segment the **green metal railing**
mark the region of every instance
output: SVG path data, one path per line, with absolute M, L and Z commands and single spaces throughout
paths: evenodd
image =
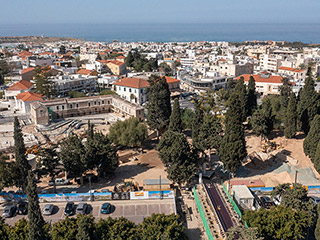
M 200 214 L 200 216 L 202 220 L 206 233 L 207 236 L 209 240 L 214 240 L 214 239 L 211 232 L 205 216 L 205 214 L 201 206 L 200 200 L 199 199 L 197 195 L 195 187 L 193 189 L 194 198 L 197 205 L 198 210 Z
M 241 220 L 242 217 L 242 213 L 239 208 L 238 206 L 229 193 L 225 185 L 223 183 L 223 189 L 231 203 L 234 209 L 239 216 Z M 247 222 L 245 221 L 244 223 L 246 228 L 248 228 Z

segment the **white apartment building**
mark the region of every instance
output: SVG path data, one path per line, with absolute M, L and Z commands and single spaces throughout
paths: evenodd
M 251 75 L 255 79 L 256 91 L 262 95 L 277 94 L 279 94 L 280 89 L 279 88 L 281 85 L 282 87 L 282 77 L 277 75 L 263 75 L 255 74 L 257 75 L 248 74 L 244 74 L 242 75 L 237 77 L 236 80 L 238 80 L 242 77 L 244 78 L 244 82 L 247 86 Z
M 95 91 L 96 89 L 97 82 L 97 78 L 96 76 L 86 75 L 88 76 L 77 74 L 73 74 L 75 75 L 59 76 L 50 79 L 53 84 L 54 87 L 56 92 L 60 95 L 65 96 L 71 91 L 80 91 L 84 92 Z
M 114 84 L 113 82 L 114 90 L 120 97 L 133 103 L 136 103 L 141 105 L 147 101 L 147 88 L 150 86 L 148 81 L 143 79 L 137 78 L 125 78 L 117 80 Z
M 279 67 L 281 66 L 281 62 L 284 60 L 282 56 L 280 55 L 262 54 L 259 59 L 260 60 L 260 64 L 261 70 L 264 70 L 273 72 L 277 72 Z

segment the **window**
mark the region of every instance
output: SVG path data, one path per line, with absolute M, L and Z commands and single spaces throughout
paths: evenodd
M 130 87 L 129 90 L 130 94 L 132 90 L 131 89 Z
M 124 92 L 126 92 L 126 88 L 124 88 Z
M 59 110 L 59 106 L 57 106 L 56 109 Z
M 64 105 L 62 105 L 62 110 L 64 110 Z
M 96 105 L 96 101 L 94 101 L 94 105 Z
M 104 104 L 104 100 L 103 99 L 102 104 Z
M 110 104 L 110 101 L 108 99 L 108 104 Z
M 89 108 L 91 105 L 89 101 L 88 104 Z
M 72 110 L 72 104 L 69 105 Z
M 76 108 L 79 108 L 79 104 L 76 104 Z

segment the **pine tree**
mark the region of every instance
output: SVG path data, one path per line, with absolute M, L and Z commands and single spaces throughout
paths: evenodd
M 241 77 L 240 78 L 237 82 L 233 91 L 233 94 L 237 94 L 240 103 L 240 107 L 241 111 L 240 113 L 242 123 L 243 122 L 246 120 L 247 112 L 247 94 L 246 87 L 244 84 L 244 79 L 245 78 Z M 231 104 L 230 101 L 229 104 Z
M 315 116 L 315 115 L 319 113 L 319 95 L 315 90 L 315 85 L 314 81 L 312 77 L 311 68 L 308 69 L 308 74 L 305 80 L 305 84 L 303 88 L 299 94 L 299 100 L 297 108 L 298 120 L 299 121 L 301 126 L 301 130 L 307 135 L 310 129 L 310 124 Z
M 148 98 L 149 100 L 146 106 L 147 110 L 147 121 L 151 129 L 157 130 L 158 135 L 165 131 L 169 124 L 171 112 L 170 93 L 168 84 L 164 77 L 160 77 L 152 76 L 150 79 L 150 86 L 147 91 Z
M 178 183 L 179 185 L 186 182 L 190 181 L 194 173 L 196 166 L 196 158 L 184 134 L 176 132 L 171 131 L 167 130 L 163 135 L 156 149 L 159 151 L 159 156 L 161 160 L 166 167 L 166 171 L 168 172 L 168 179 Z
M 317 150 L 317 146 L 320 140 L 320 115 L 316 115 L 311 123 L 311 127 L 309 132 L 307 136 L 304 141 L 303 146 L 305 154 L 311 158 L 313 160 L 314 160 L 316 151 Z
M 26 191 L 27 192 L 28 208 L 29 230 L 29 240 L 41 240 L 45 239 L 44 225 L 45 223 L 41 213 L 37 191 L 37 189 L 34 177 L 32 172 L 31 169 L 28 173 L 27 181 L 28 183 Z
M 15 153 L 15 170 L 17 177 L 16 182 L 17 180 L 17 185 L 22 187 L 22 191 L 25 192 L 26 186 L 27 185 L 26 181 L 25 181 L 28 175 L 28 172 L 31 168 L 26 157 L 26 148 L 25 148 L 23 136 L 19 121 L 17 117 L 15 117 L 14 120 L 14 133 Z
M 76 240 L 90 240 L 93 238 L 94 224 L 94 219 L 92 215 L 86 216 L 88 215 L 80 215 L 77 220 L 78 230 L 77 234 L 76 235 Z
M 82 143 L 82 139 L 80 138 L 76 135 L 69 137 L 62 142 L 60 146 L 60 151 L 59 156 L 63 163 L 64 168 L 67 172 L 68 174 L 68 178 L 72 178 L 81 177 L 84 172 L 86 171 L 87 167 L 86 150 L 83 144 Z
M 296 108 L 296 97 L 294 93 L 292 92 L 290 95 L 290 97 L 286 113 L 285 125 L 284 134 L 286 138 L 292 138 L 295 136 L 296 132 L 297 121 Z
M 257 97 L 255 87 L 255 80 L 253 76 L 250 76 L 249 82 L 248 84 L 248 88 L 247 105 L 247 115 L 250 116 L 252 115 L 254 111 L 257 107 Z
M 177 99 L 175 99 L 172 111 L 170 118 L 170 121 L 168 130 L 174 131 L 177 132 L 182 132 L 183 130 L 182 126 L 181 113 L 180 109 L 179 100 Z
M 226 169 L 232 173 L 235 173 L 237 169 L 241 164 L 241 162 L 247 155 L 245 138 L 244 133 L 244 129 L 242 123 L 242 114 L 243 112 L 241 108 L 242 104 L 237 94 L 233 93 L 230 97 L 229 102 L 229 106 L 226 114 L 225 125 L 225 133 L 222 139 L 221 144 L 219 151 L 219 155 Z

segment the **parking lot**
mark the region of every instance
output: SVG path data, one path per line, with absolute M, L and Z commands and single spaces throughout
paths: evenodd
M 100 212 L 103 201 L 87 202 L 89 205 L 90 212 L 97 220 L 101 218 L 105 219 L 109 217 L 116 218 L 123 216 L 129 220 L 134 222 L 137 224 L 142 222 L 144 218 L 149 216 L 153 213 L 175 214 L 175 204 L 174 199 L 164 199 L 160 200 L 131 200 L 107 201 L 114 206 L 114 211 L 110 214 L 101 214 Z M 44 216 L 44 218 L 47 222 L 52 223 L 65 219 L 64 210 L 66 202 L 54 202 L 54 210 L 52 215 L 48 216 Z M 6 223 L 13 225 L 15 222 L 24 217 L 28 217 L 25 215 L 17 215 L 14 217 L 5 219 Z M 0 214 L 2 215 L 5 206 L 2 205 L 0 208 Z M 47 203 L 40 203 L 41 211 L 42 211 L 44 207 Z

